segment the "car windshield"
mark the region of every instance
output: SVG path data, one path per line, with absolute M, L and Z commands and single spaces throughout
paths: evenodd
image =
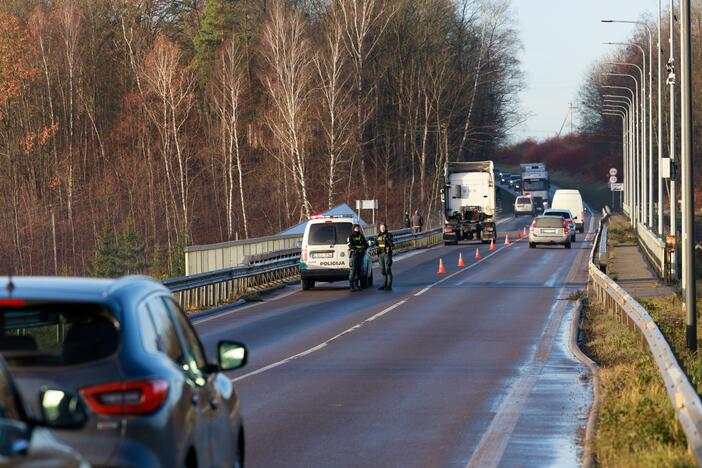
M 524 180 L 523 185 L 525 190 L 538 191 L 548 190 L 548 180 L 538 179 L 536 180 Z
M 17 307 L 0 307 L 0 350 L 10 365 L 23 366 L 47 366 L 85 363 L 109 356 L 117 350 L 119 342 L 119 333 L 113 316 L 107 308 L 98 304 L 76 303 L 52 303 Z
M 338 223 L 320 223 L 312 224 L 309 231 L 308 240 L 308 245 L 333 245 L 342 243 L 346 243 L 347 238 L 351 235 L 352 227 L 352 223 L 348 222 L 342 222 Z
M 563 222 L 561 219 L 554 217 L 543 217 L 535 219 L 535 226 L 541 228 L 559 228 L 563 227 Z

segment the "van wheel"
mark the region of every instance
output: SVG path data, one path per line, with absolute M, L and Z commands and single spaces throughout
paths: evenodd
M 312 280 L 303 279 L 302 282 L 302 290 L 308 290 L 315 287 L 315 282 Z
M 529 248 L 533 248 L 531 249 L 535 248 L 535 243 L 529 243 Z
M 370 289 L 373 285 L 373 273 L 371 270 L 371 273 L 367 281 L 367 285 Z

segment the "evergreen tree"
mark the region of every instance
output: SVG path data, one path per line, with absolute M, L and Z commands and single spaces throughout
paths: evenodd
M 113 230 L 108 226 L 103 230 L 98 247 L 94 255 L 92 265 L 92 275 L 99 277 L 114 278 L 120 276 L 122 272 L 121 262 L 118 241 Z
M 119 249 L 119 253 L 121 264 L 122 274 L 128 274 L 141 273 L 147 268 L 146 253 L 146 247 L 139 234 L 135 229 L 132 221 L 129 219 L 123 231 Z
M 208 0 L 203 17 L 198 32 L 193 41 L 195 50 L 194 62 L 198 75 L 201 84 L 206 83 L 216 53 L 224 42 L 231 34 L 237 23 L 237 0 Z

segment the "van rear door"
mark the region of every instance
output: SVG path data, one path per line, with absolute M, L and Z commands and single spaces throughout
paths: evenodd
M 307 243 L 308 253 L 308 267 L 323 269 L 332 269 L 349 268 L 347 240 L 351 233 L 352 226 L 352 222 L 335 222 L 331 220 L 325 220 L 324 222 L 320 222 L 310 225 Z

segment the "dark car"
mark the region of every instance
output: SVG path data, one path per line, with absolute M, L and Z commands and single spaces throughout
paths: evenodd
M 509 185 L 513 190 L 518 191 L 521 189 L 521 176 L 517 175 L 514 175 L 510 176 L 509 181 L 508 180 Z
M 219 364 L 209 363 L 198 337 L 186 316 L 167 288 L 148 277 L 131 276 L 113 280 L 66 278 L 13 278 L 14 288 L 2 286 L 8 281 L 0 277 L 0 349 L 31 412 L 41 414 L 41 391 L 45 388 L 58 388 L 77 398 L 80 404 L 72 407 L 77 419 L 83 414 L 84 421 L 80 430 L 55 430 L 56 437 L 80 452 L 92 465 L 162 467 L 201 466 L 242 466 L 244 453 L 244 435 L 239 402 L 231 381 L 221 372 L 244 366 L 247 357 L 245 346 L 235 342 L 219 342 Z
M 57 468 L 76 467 L 87 467 L 88 465 L 78 453 L 66 445 L 59 442 L 45 426 L 57 426 L 60 421 L 49 421 L 37 418 L 33 419 L 28 416 L 24 404 L 6 367 L 4 360 L 0 356 L 0 466 Z M 42 396 L 43 401 L 51 400 L 47 396 L 57 394 L 58 390 L 44 389 Z M 71 427 L 70 423 L 65 427 Z

